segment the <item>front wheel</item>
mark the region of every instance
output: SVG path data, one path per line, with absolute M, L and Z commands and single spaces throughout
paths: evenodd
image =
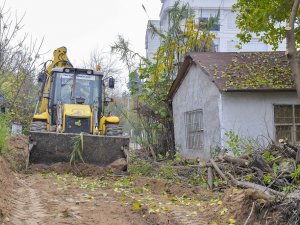
M 117 124 L 107 124 L 106 127 L 106 135 L 109 136 L 122 136 L 123 134 L 122 127 Z

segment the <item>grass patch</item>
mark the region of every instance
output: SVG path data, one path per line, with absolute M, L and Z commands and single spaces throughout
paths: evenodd
M 9 127 L 8 123 L 9 124 L 7 119 L 5 115 L 6 114 L 0 113 L 0 154 L 2 154 L 3 153 L 5 148 L 7 144 L 7 138 L 9 134 Z

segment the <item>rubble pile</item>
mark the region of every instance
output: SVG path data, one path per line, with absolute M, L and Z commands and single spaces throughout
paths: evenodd
M 283 196 L 289 195 L 300 198 L 300 195 L 296 196 L 297 189 L 299 188 L 300 182 L 300 146 L 292 145 L 285 141 L 280 145 L 273 144 L 268 148 L 261 151 L 256 151 L 238 156 L 234 156 L 227 154 L 224 155 L 215 159 L 211 159 L 208 165 L 213 168 L 218 175 L 230 184 L 248 188 L 249 187 L 259 190 L 270 196 L 278 195 Z
M 207 164 L 208 180 L 209 187 L 213 189 L 213 180 L 218 179 L 222 179 L 224 184 L 223 186 L 237 186 L 243 188 L 249 188 L 254 189 L 260 194 L 260 198 L 265 199 L 267 203 L 262 206 L 269 209 L 267 210 L 280 210 L 288 223 L 286 224 L 300 224 L 300 146 L 290 144 L 285 140 L 280 140 L 280 144 L 271 143 L 268 148 L 262 150 L 252 151 L 249 153 L 236 156 L 229 154 L 228 153 L 210 160 Z

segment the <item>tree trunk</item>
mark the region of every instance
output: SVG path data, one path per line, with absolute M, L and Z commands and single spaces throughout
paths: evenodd
M 295 0 L 292 9 L 289 21 L 289 25 L 286 29 L 287 43 L 287 57 L 290 63 L 293 76 L 297 92 L 298 98 L 300 98 L 300 70 L 298 53 L 296 48 L 295 33 L 294 26 L 297 14 L 299 8 L 300 0 Z

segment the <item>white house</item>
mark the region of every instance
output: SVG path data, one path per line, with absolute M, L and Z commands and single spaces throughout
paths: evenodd
M 237 51 L 236 46 L 239 42 L 236 36 L 240 32 L 237 28 L 235 23 L 236 13 L 232 12 L 232 5 L 237 1 L 235 0 L 190 0 L 181 0 L 181 3 L 189 3 L 190 7 L 194 10 L 195 14 L 195 18 L 198 20 L 204 21 L 213 16 L 217 15 L 218 11 L 220 12 L 219 19 L 219 23 L 214 26 L 212 30 L 217 35 L 214 41 L 217 52 L 232 52 Z M 176 0 L 161 0 L 162 4 L 160 15 L 160 20 L 152 20 L 148 22 L 152 22 L 156 27 L 162 31 L 168 31 L 168 13 L 174 4 Z M 152 57 L 152 53 L 159 47 L 160 42 L 160 38 L 157 36 L 153 36 L 148 26 L 146 33 L 145 45 L 148 59 Z M 272 51 L 272 46 L 259 42 L 258 43 L 258 38 L 254 38 L 251 42 L 243 45 L 242 51 L 246 52 L 253 51 Z M 279 46 L 279 51 L 285 51 L 285 42 Z
M 300 142 L 300 102 L 296 94 L 290 69 L 284 52 L 220 53 L 192 53 L 187 55 L 169 92 L 169 96 L 172 102 L 176 146 L 183 156 L 190 157 L 199 157 L 207 160 L 210 156 L 210 150 L 218 146 L 222 148 L 226 147 L 226 133 L 231 131 L 243 138 L 249 138 L 266 137 L 276 141 L 281 138 L 288 138 L 290 142 Z

